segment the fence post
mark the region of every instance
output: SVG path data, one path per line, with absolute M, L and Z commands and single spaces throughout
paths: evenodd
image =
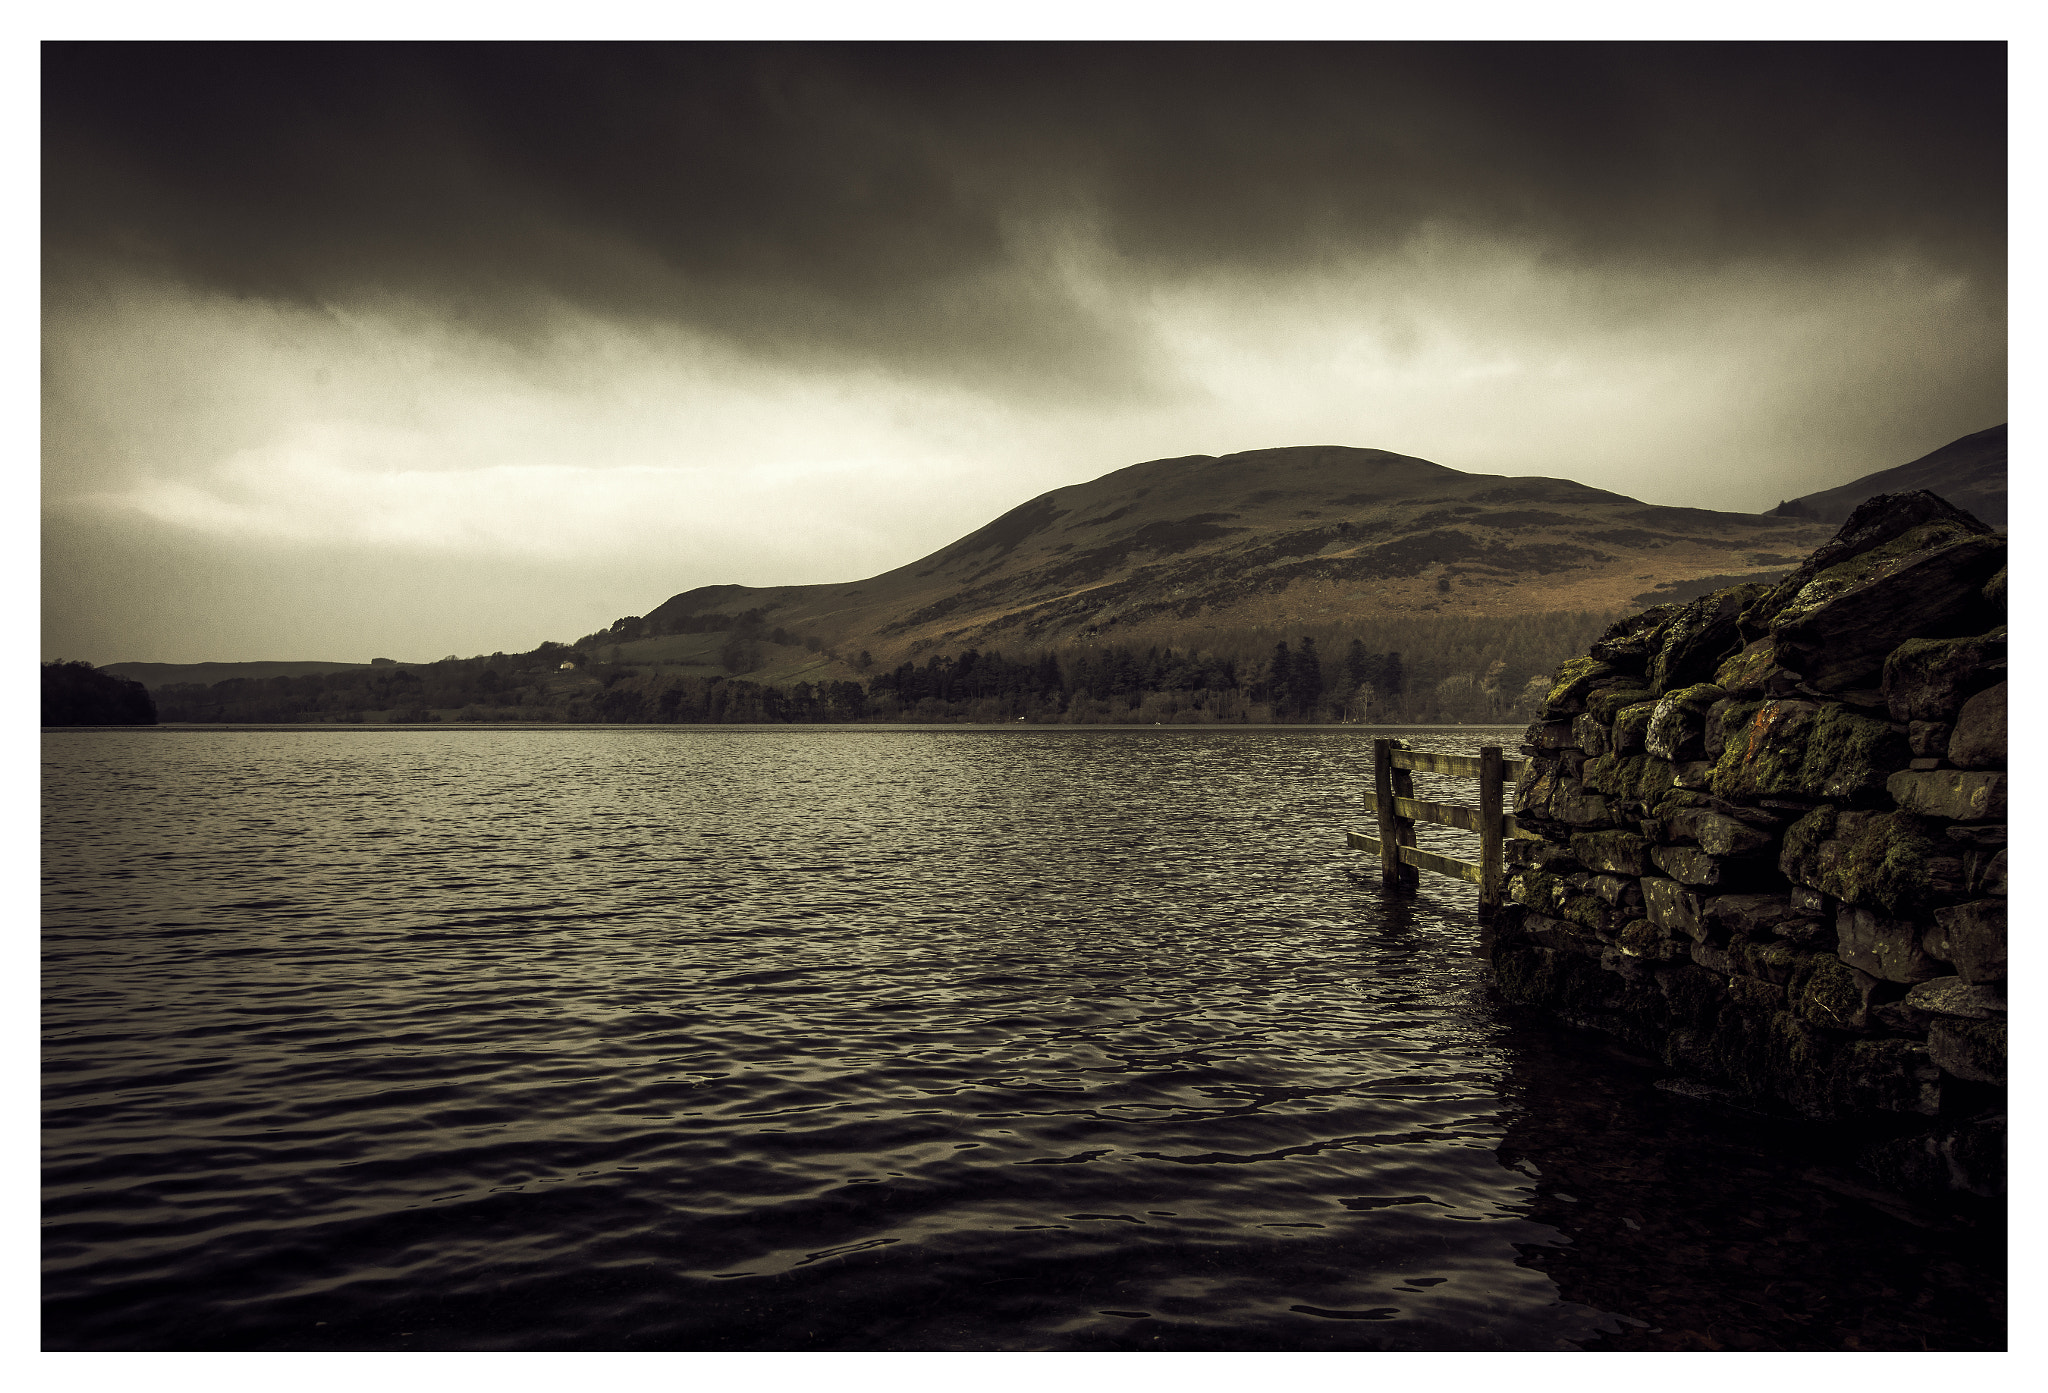
M 1383 881 L 1385 888 L 1405 888 L 1414 886 L 1419 878 L 1416 870 L 1399 859 L 1399 846 L 1416 844 L 1412 820 L 1397 816 L 1394 806 L 1395 796 L 1413 797 L 1412 779 L 1406 770 L 1395 770 L 1392 761 L 1393 752 L 1401 742 L 1388 738 L 1376 738 L 1374 742 L 1374 770 Z
M 1503 798 L 1504 770 L 1502 749 L 1497 746 L 1482 746 L 1479 753 L 1481 771 L 1479 809 L 1481 844 L 1481 865 L 1480 910 L 1482 918 L 1488 917 L 1503 901 Z

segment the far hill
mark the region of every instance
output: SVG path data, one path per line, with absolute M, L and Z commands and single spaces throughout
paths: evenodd
M 676 595 L 646 615 L 619 620 L 579 643 L 621 664 L 660 661 L 677 638 L 748 626 L 847 659 L 866 649 L 880 667 L 929 651 L 1029 651 L 1097 643 L 1203 647 L 1226 635 L 1293 633 L 1368 620 L 1492 619 L 1551 612 L 1612 613 L 1742 579 L 1776 577 L 1828 538 L 1833 529 L 1804 519 L 1657 506 L 1562 479 L 1472 474 L 1383 450 L 1308 446 L 1152 461 L 1041 495 L 921 560 L 869 579 L 836 584 L 774 587 L 711 586 Z
M 1769 515 L 1839 525 L 1859 503 L 1880 494 L 1928 489 L 2001 531 L 2007 527 L 2007 426 L 2002 424 L 1961 438 L 1907 464 L 1869 474 L 1844 485 L 1780 503 Z
M 210 685 L 217 682 L 243 678 L 295 677 L 351 670 L 369 665 L 316 661 L 257 661 L 253 662 L 210 662 L 187 664 L 124 662 L 105 665 L 98 670 L 136 681 L 151 691 L 173 684 Z

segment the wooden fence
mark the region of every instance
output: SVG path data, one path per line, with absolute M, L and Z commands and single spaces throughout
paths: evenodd
M 1401 740 L 1380 738 L 1374 740 L 1374 788 L 1366 796 L 1367 808 L 1376 812 L 1378 836 L 1356 831 L 1347 833 L 1350 847 L 1380 856 L 1383 882 L 1388 888 L 1414 888 L 1421 869 L 1468 881 L 1479 887 L 1481 915 L 1488 915 L 1502 903 L 1504 882 L 1502 847 L 1507 836 L 1529 837 L 1504 810 L 1504 786 L 1522 770 L 1522 760 L 1504 758 L 1499 746 L 1484 746 L 1476 757 L 1411 750 Z M 1480 835 L 1482 859 L 1475 864 L 1423 850 L 1416 845 L 1414 826 L 1419 821 L 1459 828 Z M 1478 807 L 1416 799 L 1411 771 L 1477 778 L 1480 782 Z

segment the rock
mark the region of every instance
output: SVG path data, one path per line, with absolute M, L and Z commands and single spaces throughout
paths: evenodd
M 1645 736 L 1645 749 L 1650 755 L 1672 762 L 1699 759 L 1703 753 L 1707 712 L 1726 695 L 1722 688 L 1702 683 L 1671 691 L 1656 702 Z
M 1692 886 L 1733 888 L 1753 883 L 1767 873 L 1768 862 L 1712 855 L 1698 848 L 1681 846 L 1664 846 L 1651 849 L 1651 859 L 1663 874 L 1681 883 Z
M 1994 576 L 1988 581 L 1979 593 L 1988 611 L 2002 624 L 2007 620 L 2007 567 L 2001 566 Z
M 2001 679 L 2006 661 L 2007 635 L 2003 627 L 1975 636 L 1952 638 L 1907 638 L 1886 657 L 1883 667 L 1883 696 L 1893 721 L 1951 722 L 1968 696 Z
M 1775 845 L 1778 839 L 1768 832 L 1732 818 L 1715 813 L 1695 810 L 1688 830 L 1703 850 L 1714 856 L 1740 856 L 1762 851 Z M 1679 822 L 1675 818 L 1672 825 L 1676 828 Z
M 1602 690 L 1589 697 L 1587 703 L 1587 714 L 1604 726 L 1612 725 L 1620 711 L 1630 706 L 1653 701 L 1655 695 L 1639 686 L 1623 686 Z
M 1902 770 L 1887 778 L 1884 788 L 1903 811 L 1961 822 L 2003 821 L 2006 816 L 2006 773 L 1993 771 L 1924 771 Z
M 1786 993 L 1783 986 L 1738 973 L 1730 977 L 1728 983 L 1729 998 L 1738 1009 L 1759 1014 L 1766 1014 L 1784 1009 L 1786 1005 Z
M 1915 983 L 1942 976 L 1944 967 L 1923 950 L 1921 927 L 1913 921 L 1887 918 L 1860 907 L 1844 906 L 1837 918 L 1838 945 L 1835 953 L 1843 962 L 1879 978 L 1900 983 Z
M 1647 919 L 1639 918 L 1631 921 L 1617 935 L 1615 947 L 1623 954 L 1655 962 L 1673 961 L 1688 955 L 1690 941 L 1682 935 L 1675 936 Z
M 1588 756 L 1597 757 L 1607 752 L 1609 741 L 1608 727 L 1588 712 L 1575 718 L 1572 724 L 1572 737 L 1574 746 Z
M 1733 696 L 1760 698 L 1768 694 L 1772 674 L 1783 671 L 1770 640 L 1764 637 L 1749 644 L 1735 655 L 1725 660 L 1717 670 L 1712 680 Z
M 1906 532 L 1931 521 L 1949 522 L 1962 531 L 1983 535 L 1991 534 L 1992 528 L 1928 490 L 1917 490 L 1903 493 L 1873 496 L 1854 509 L 1834 538 L 1811 554 L 1803 564 L 1747 609 L 1740 622 L 1746 640 L 1764 637 L 1784 610 L 1819 574 L 1894 540 Z
M 1827 691 L 1856 686 L 1881 675 L 1885 657 L 1895 648 L 1901 635 L 1936 636 L 1959 633 L 1984 617 L 1979 590 L 2006 559 L 2002 538 L 1971 532 L 1950 520 L 1924 523 L 1875 548 L 1819 572 L 1784 606 L 1769 628 L 1780 661 L 1814 687 Z
M 1768 592 L 1760 585 L 1739 585 L 1704 597 L 1685 606 L 1666 626 L 1663 640 L 1648 669 L 1649 687 L 1658 694 L 1710 680 L 1725 659 L 1741 646 L 1739 623 L 1744 610 Z
M 2001 899 L 1985 899 L 1935 910 L 1936 926 L 1925 935 L 1925 947 L 1929 953 L 1954 965 L 1963 981 L 1973 983 L 2004 981 L 2007 971 L 2007 901 Z
M 1661 877 L 1645 876 L 1640 880 L 1647 917 L 1661 929 L 1685 934 L 1693 938 L 1703 937 L 1706 931 L 1701 911 L 1700 897 L 1687 891 L 1675 881 Z
M 1966 982 L 1958 976 L 1942 976 L 1923 981 L 1909 990 L 1905 999 L 1909 1005 L 1934 1015 L 1980 1020 L 2003 1019 L 2006 1014 L 2006 996 L 2001 986 Z
M 1541 720 L 1548 723 L 1582 713 L 1593 685 L 1605 679 L 1623 676 L 1617 669 L 1595 658 L 1587 657 L 1568 660 L 1559 667 L 1539 715 Z
M 1828 897 L 1821 892 L 1804 886 L 1795 885 L 1789 893 L 1789 902 L 1792 909 L 1796 912 L 1816 915 L 1825 913 L 1828 908 Z
M 1562 780 L 1552 801 L 1550 815 L 1559 821 L 1575 827 L 1608 826 L 1613 820 L 1606 799 L 1595 793 L 1586 792 L 1584 784 L 1576 780 Z
M 1574 720 L 1567 719 L 1533 724 L 1525 731 L 1524 742 L 1542 751 L 1554 751 L 1570 747 L 1574 738 Z
M 1706 920 L 1730 933 L 1756 937 L 1773 933 L 1779 925 L 1793 919 L 1796 915 L 1786 894 L 1716 894 L 1703 904 L 1703 914 Z
M 1851 1115 L 1868 1111 L 1888 1111 L 1934 1116 L 1940 1113 L 1940 1073 L 1923 1046 L 1911 1041 L 1884 1038 L 1852 1040 L 1836 1057 L 1828 1082 L 1836 1115 Z
M 1947 722 L 1924 721 L 1911 721 L 1908 727 L 1908 744 L 1915 757 L 1929 756 L 1938 758 L 1946 752 L 1952 726 Z
M 1862 1030 L 1870 1024 L 1869 1010 L 1881 988 L 1880 978 L 1833 958 L 1819 957 L 1804 974 L 1796 974 L 1790 999 L 1794 1010 L 1803 1018 L 1816 1025 L 1836 1030 Z
M 1846 902 L 1867 907 L 1897 919 L 1925 912 L 1938 897 L 1943 856 L 1926 820 L 1907 813 L 1840 812 L 1826 804 L 1800 820 L 1787 830 L 1777 866 L 1786 879 Z
M 1678 787 L 1689 790 L 1706 790 L 1709 786 L 1713 764 L 1705 760 L 1693 760 L 1672 765 L 1672 782 Z
M 1695 939 L 1689 947 L 1688 952 L 1693 962 L 1701 967 L 1720 974 L 1729 975 L 1736 971 L 1736 966 L 1726 950 Z
M 1641 876 L 1648 868 L 1646 857 L 1647 845 L 1642 837 L 1625 831 L 1603 831 L 1591 833 L 1573 833 L 1569 843 L 1573 857 L 1589 869 L 1631 877 Z
M 1892 1138 L 1865 1148 L 1858 1163 L 1885 1183 L 1902 1190 L 1944 1193 L 1962 1191 L 1997 1200 L 2006 1194 L 2006 1120 L 2002 1114 L 1992 1114 L 1903 1137 Z
M 1708 786 L 1720 798 L 1748 802 L 1771 794 L 1835 799 L 1874 799 L 1891 771 L 1905 765 L 1911 757 L 1905 740 L 1886 723 L 1860 715 L 1844 704 L 1775 699 L 1758 704 L 1744 728 L 1729 730 L 1726 744 L 1711 773 Z
M 2002 897 L 2008 895 L 2007 866 L 2007 850 L 2001 847 L 1969 880 L 1970 887 L 1976 894 Z
M 1641 754 L 1644 750 L 1648 726 L 1655 709 L 1655 702 L 1640 702 L 1628 705 L 1617 712 L 1612 728 L 1610 747 L 1613 753 L 1623 756 Z
M 2007 1025 L 2003 1019 L 1973 1020 L 1938 1017 L 1928 1027 L 1927 1045 L 1930 1059 L 1939 1067 L 1958 1079 L 2004 1086 L 2007 1082 Z
M 1931 1022 L 1939 1018 L 1911 1006 L 1902 1000 L 1877 1004 L 1870 1007 L 1868 1014 L 1871 1025 L 1895 1034 L 1923 1039 L 1927 1037 Z
M 1667 603 L 1616 620 L 1590 648 L 1590 655 L 1620 671 L 1642 674 L 1661 645 L 1665 629 L 1683 606 Z
M 2005 768 L 2007 763 L 2006 722 L 2006 684 L 2001 682 L 1967 699 L 1962 707 L 1946 750 L 1948 761 L 1965 769 Z
M 1800 918 L 1789 920 L 1778 926 L 1776 931 L 1781 938 L 1805 951 L 1834 953 L 1838 940 L 1832 921 L 1819 918 Z
M 1738 949 L 1731 945 L 1731 955 L 1737 958 L 1741 970 L 1751 977 L 1781 986 L 1789 983 L 1803 960 L 1812 955 L 1802 952 L 1791 944 L 1780 942 L 1746 942 Z M 1781 995 L 1780 1006 L 1784 1003 Z

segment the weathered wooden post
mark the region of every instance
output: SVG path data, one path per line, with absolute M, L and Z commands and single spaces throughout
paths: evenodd
M 1479 812 L 1481 852 L 1480 912 L 1482 919 L 1489 917 L 1503 903 L 1503 805 L 1504 765 L 1502 749 L 1497 746 L 1482 746 L 1479 753 L 1480 769 L 1480 789 Z
M 1418 880 L 1418 871 L 1400 860 L 1399 847 L 1416 845 L 1413 821 L 1398 814 L 1395 803 L 1396 797 L 1413 798 L 1412 776 L 1407 770 L 1394 768 L 1393 752 L 1402 742 L 1387 738 L 1376 738 L 1374 743 L 1375 788 L 1383 881 L 1386 888 L 1413 888 Z

